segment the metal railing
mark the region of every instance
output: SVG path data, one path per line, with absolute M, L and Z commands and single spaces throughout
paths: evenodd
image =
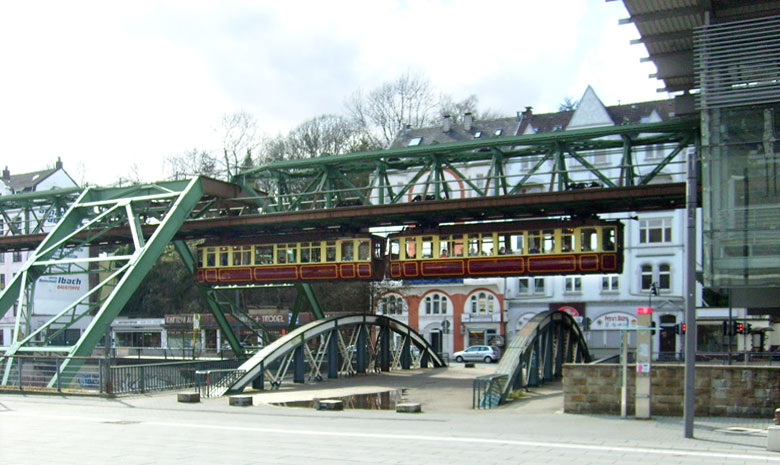
M 4 375 L 5 371 L 10 363 L 9 375 L 5 384 L 0 385 L 1 389 L 11 389 L 23 391 L 54 392 L 84 392 L 105 393 L 105 382 L 108 364 L 105 359 L 93 357 L 30 356 L 22 355 L 0 357 L 0 375 Z M 77 359 L 85 361 L 77 368 L 71 368 L 61 369 L 67 359 Z
M 196 376 L 198 388 L 201 397 L 216 397 L 220 396 L 234 383 L 246 373 L 246 370 L 230 369 L 215 369 L 211 370 L 200 370 L 196 372 Z
M 498 406 L 501 400 L 503 391 L 509 379 L 509 375 L 505 374 L 494 374 L 476 377 L 473 382 L 472 401 L 472 409 L 490 409 Z
M 117 394 L 140 393 L 194 387 L 198 386 L 196 371 L 215 369 L 234 369 L 240 365 L 240 360 L 215 360 L 211 361 L 188 361 L 118 366 L 111 366 L 110 389 L 106 389 L 108 393 Z

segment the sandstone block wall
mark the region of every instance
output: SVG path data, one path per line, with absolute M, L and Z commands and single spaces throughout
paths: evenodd
M 695 385 L 695 416 L 720 416 L 773 418 L 775 409 L 780 407 L 780 366 L 709 366 L 696 366 Z M 584 364 L 566 364 L 563 371 L 564 411 L 568 413 L 620 414 L 621 368 L 619 364 L 588 365 Z M 651 374 L 651 414 L 662 416 L 683 416 L 684 365 L 653 364 Z M 628 415 L 634 415 L 634 394 L 636 365 L 632 364 L 628 368 Z

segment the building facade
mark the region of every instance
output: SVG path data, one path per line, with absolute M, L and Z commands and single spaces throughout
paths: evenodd
M 47 275 L 39 278 L 35 285 L 34 298 L 31 308 L 33 314 L 24 316 L 20 321 L 18 338 L 38 328 L 68 305 L 80 298 L 89 291 L 89 278 L 87 273 L 70 273 L 61 275 Z M 77 187 L 77 183 L 64 171 L 62 163 L 58 160 L 53 168 L 28 173 L 12 174 L 8 167 L 4 167 L 0 181 L 0 195 L 9 195 L 33 192 L 41 192 L 51 189 Z M 30 254 L 27 250 L 26 251 L 0 252 L 0 293 L 22 268 Z M 0 236 L 29 232 L 29 228 L 34 227 L 25 217 L 23 211 L 6 211 L 7 218 L 0 217 Z M 0 318 L 0 346 L 7 346 L 13 342 L 18 310 L 14 308 Z M 60 335 L 54 343 L 68 345 L 75 343 L 90 321 L 89 316 L 81 319 Z M 56 225 L 58 218 L 53 216 L 45 222 L 43 230 L 48 231 Z M 88 250 L 81 249 L 73 253 L 79 257 L 88 257 Z M 75 308 L 76 314 L 86 311 L 86 306 L 80 304 Z M 35 215 L 44 216 L 47 212 L 40 210 Z
M 466 279 L 456 284 L 412 282 L 379 296 L 377 311 L 397 316 L 436 343 L 441 340 L 443 353 L 451 353 L 469 345 L 490 343 L 492 334 L 511 340 L 530 318 L 542 311 L 559 310 L 569 312 L 583 327 L 592 354 L 596 357 L 613 355 L 619 351 L 622 331 L 636 325 L 636 308 L 653 306 L 653 322 L 658 327 L 653 340 L 655 356 L 664 359 L 678 358 L 683 350 L 683 336 L 680 326 L 684 321 L 685 224 L 685 209 L 663 211 L 633 212 L 600 215 L 605 219 L 620 219 L 624 225 L 624 263 L 622 273 L 609 275 L 521 277 Z M 447 116 L 439 127 L 406 130 L 391 144 L 392 148 L 598 127 L 658 122 L 674 117 L 674 99 L 606 107 L 589 86 L 574 110 L 535 115 L 530 107 L 515 117 L 476 122 L 468 113 L 460 126 L 451 124 Z M 729 340 L 718 330 L 723 320 L 721 313 L 704 312 L 707 316 L 699 333 L 699 345 L 713 351 L 725 351 Z M 634 154 L 640 174 L 654 170 L 675 147 L 662 145 L 635 148 Z M 622 149 L 582 152 L 582 156 L 608 176 L 617 176 Z M 661 170 L 656 182 L 685 182 L 685 161 L 689 153 L 683 153 Z M 454 171 L 449 171 L 445 181 L 458 198 L 468 198 L 474 195 L 470 188 Z M 475 313 L 470 299 L 481 290 L 489 291 L 495 300 L 491 311 Z M 508 176 L 524 176 L 538 161 L 533 157 L 525 157 L 508 165 Z M 467 177 L 479 180 L 488 170 L 489 166 L 469 164 L 457 169 Z M 439 314 L 425 312 L 427 295 L 446 303 L 448 313 L 443 313 L 439 305 Z M 537 183 L 527 183 L 526 192 L 542 192 L 549 189 L 549 179 L 539 175 Z M 574 181 L 591 182 L 587 172 L 569 172 Z M 702 286 L 698 281 L 696 293 L 696 307 L 703 307 Z M 697 244 L 697 270 L 702 267 L 701 240 Z M 439 336 L 445 320 L 450 322 L 451 333 Z M 760 349 L 769 350 L 776 342 L 767 337 Z M 771 322 L 756 318 L 754 324 L 769 327 Z M 417 193 L 411 188 L 408 201 L 423 190 L 422 184 Z M 750 349 L 752 342 L 745 340 L 739 347 Z M 629 344 L 635 345 L 634 333 L 629 331 Z M 487 333 L 496 324 L 495 332 L 484 338 L 479 335 Z M 396 175 L 395 182 L 402 185 L 403 175 Z M 731 338 L 733 347 L 737 347 L 737 337 Z M 735 308 L 734 316 L 745 310 Z M 472 338 L 471 327 L 478 329 Z

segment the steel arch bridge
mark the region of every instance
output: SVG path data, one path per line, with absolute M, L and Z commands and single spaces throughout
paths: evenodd
M 321 380 L 325 377 L 332 379 L 344 376 L 418 367 L 426 368 L 430 364 L 434 367 L 444 367 L 445 363 L 424 338 L 406 324 L 386 316 L 369 314 L 356 314 L 336 316 L 311 322 L 294 330 L 265 347 L 236 369 L 239 376 L 234 383 L 214 392 L 217 396 L 229 392 L 239 392 L 251 385 L 262 390 L 267 380 L 272 388 L 277 388 L 292 375 L 292 381 L 298 383 L 314 380 Z
M 0 294 L 0 318 L 15 309 L 12 337 L 2 350 L 0 382 L 7 382 L 12 366 L 10 355 L 68 355 L 62 378 L 75 377 L 82 357 L 90 354 L 158 257 L 172 241 L 189 269 L 195 261 L 183 240 L 229 235 L 233 237 L 282 230 L 338 228 L 350 229 L 417 223 L 570 215 L 681 208 L 685 204 L 684 185 L 679 179 L 684 170 L 686 152 L 699 144 L 699 120 L 678 118 L 663 122 L 562 131 L 333 156 L 325 154 L 312 159 L 278 162 L 240 174 L 230 183 L 201 178 L 118 188 L 60 189 L 0 196 L 0 215 L 6 227 L 0 229 L 0 251 L 32 250 L 30 257 Z M 35 286 L 40 277 L 87 273 L 99 282 L 73 301 L 64 303 L 40 326 L 33 324 Z M 203 290 L 210 308 L 234 353 L 244 356 L 243 349 L 224 315 L 232 312 L 239 321 L 251 323 L 239 310 L 231 309 L 209 290 Z M 57 343 L 57 338 L 87 315 L 94 317 L 75 344 Z M 302 283 L 294 313 L 308 300 L 317 319 L 325 317 L 310 288 Z M 638 161 L 636 149 L 651 146 L 664 146 L 669 152 L 662 160 Z M 619 161 L 607 165 L 590 163 L 590 153 L 605 150 L 619 153 Z M 454 174 L 470 191 L 474 195 L 459 198 L 450 178 Z M 420 192 L 428 202 L 411 203 L 410 194 Z M 73 256 L 80 247 L 94 255 Z M 343 206 L 355 200 L 360 206 Z M 56 225 L 46 234 L 47 223 Z
M 527 322 L 511 342 L 502 357 L 494 375 L 485 378 L 491 385 L 486 387 L 478 402 L 481 407 L 493 407 L 506 401 L 511 391 L 535 386 L 562 377 L 564 363 L 590 362 L 590 356 L 584 336 L 577 322 L 567 312 L 550 310 L 536 315 Z

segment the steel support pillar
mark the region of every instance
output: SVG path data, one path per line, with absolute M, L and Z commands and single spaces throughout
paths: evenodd
M 365 325 L 360 325 L 358 331 L 358 335 L 356 343 L 356 362 L 357 366 L 356 369 L 357 373 L 361 374 L 365 374 L 367 369 L 367 359 L 366 355 L 367 349 L 367 338 L 366 329 Z
M 304 351 L 304 347 L 305 341 L 302 339 L 301 343 L 295 347 L 293 356 L 294 372 L 294 383 L 305 383 L 305 368 Z
M 338 378 L 338 374 L 340 363 L 340 356 L 338 344 L 339 331 L 337 325 L 336 328 L 331 331 L 328 343 L 328 355 L 327 353 L 328 361 L 328 379 L 334 379 Z
M 264 390 L 264 383 L 265 375 L 264 364 L 262 361 L 260 364 L 260 369 L 259 373 L 252 381 L 252 388 L 259 390 Z
M 390 328 L 387 326 L 382 326 L 380 330 L 380 349 L 379 353 L 380 365 L 380 370 L 385 372 L 390 370 L 391 359 L 390 340 Z
M 409 369 L 411 365 L 410 337 L 407 336 L 404 341 L 402 349 L 400 363 L 401 361 L 401 368 L 405 370 Z

